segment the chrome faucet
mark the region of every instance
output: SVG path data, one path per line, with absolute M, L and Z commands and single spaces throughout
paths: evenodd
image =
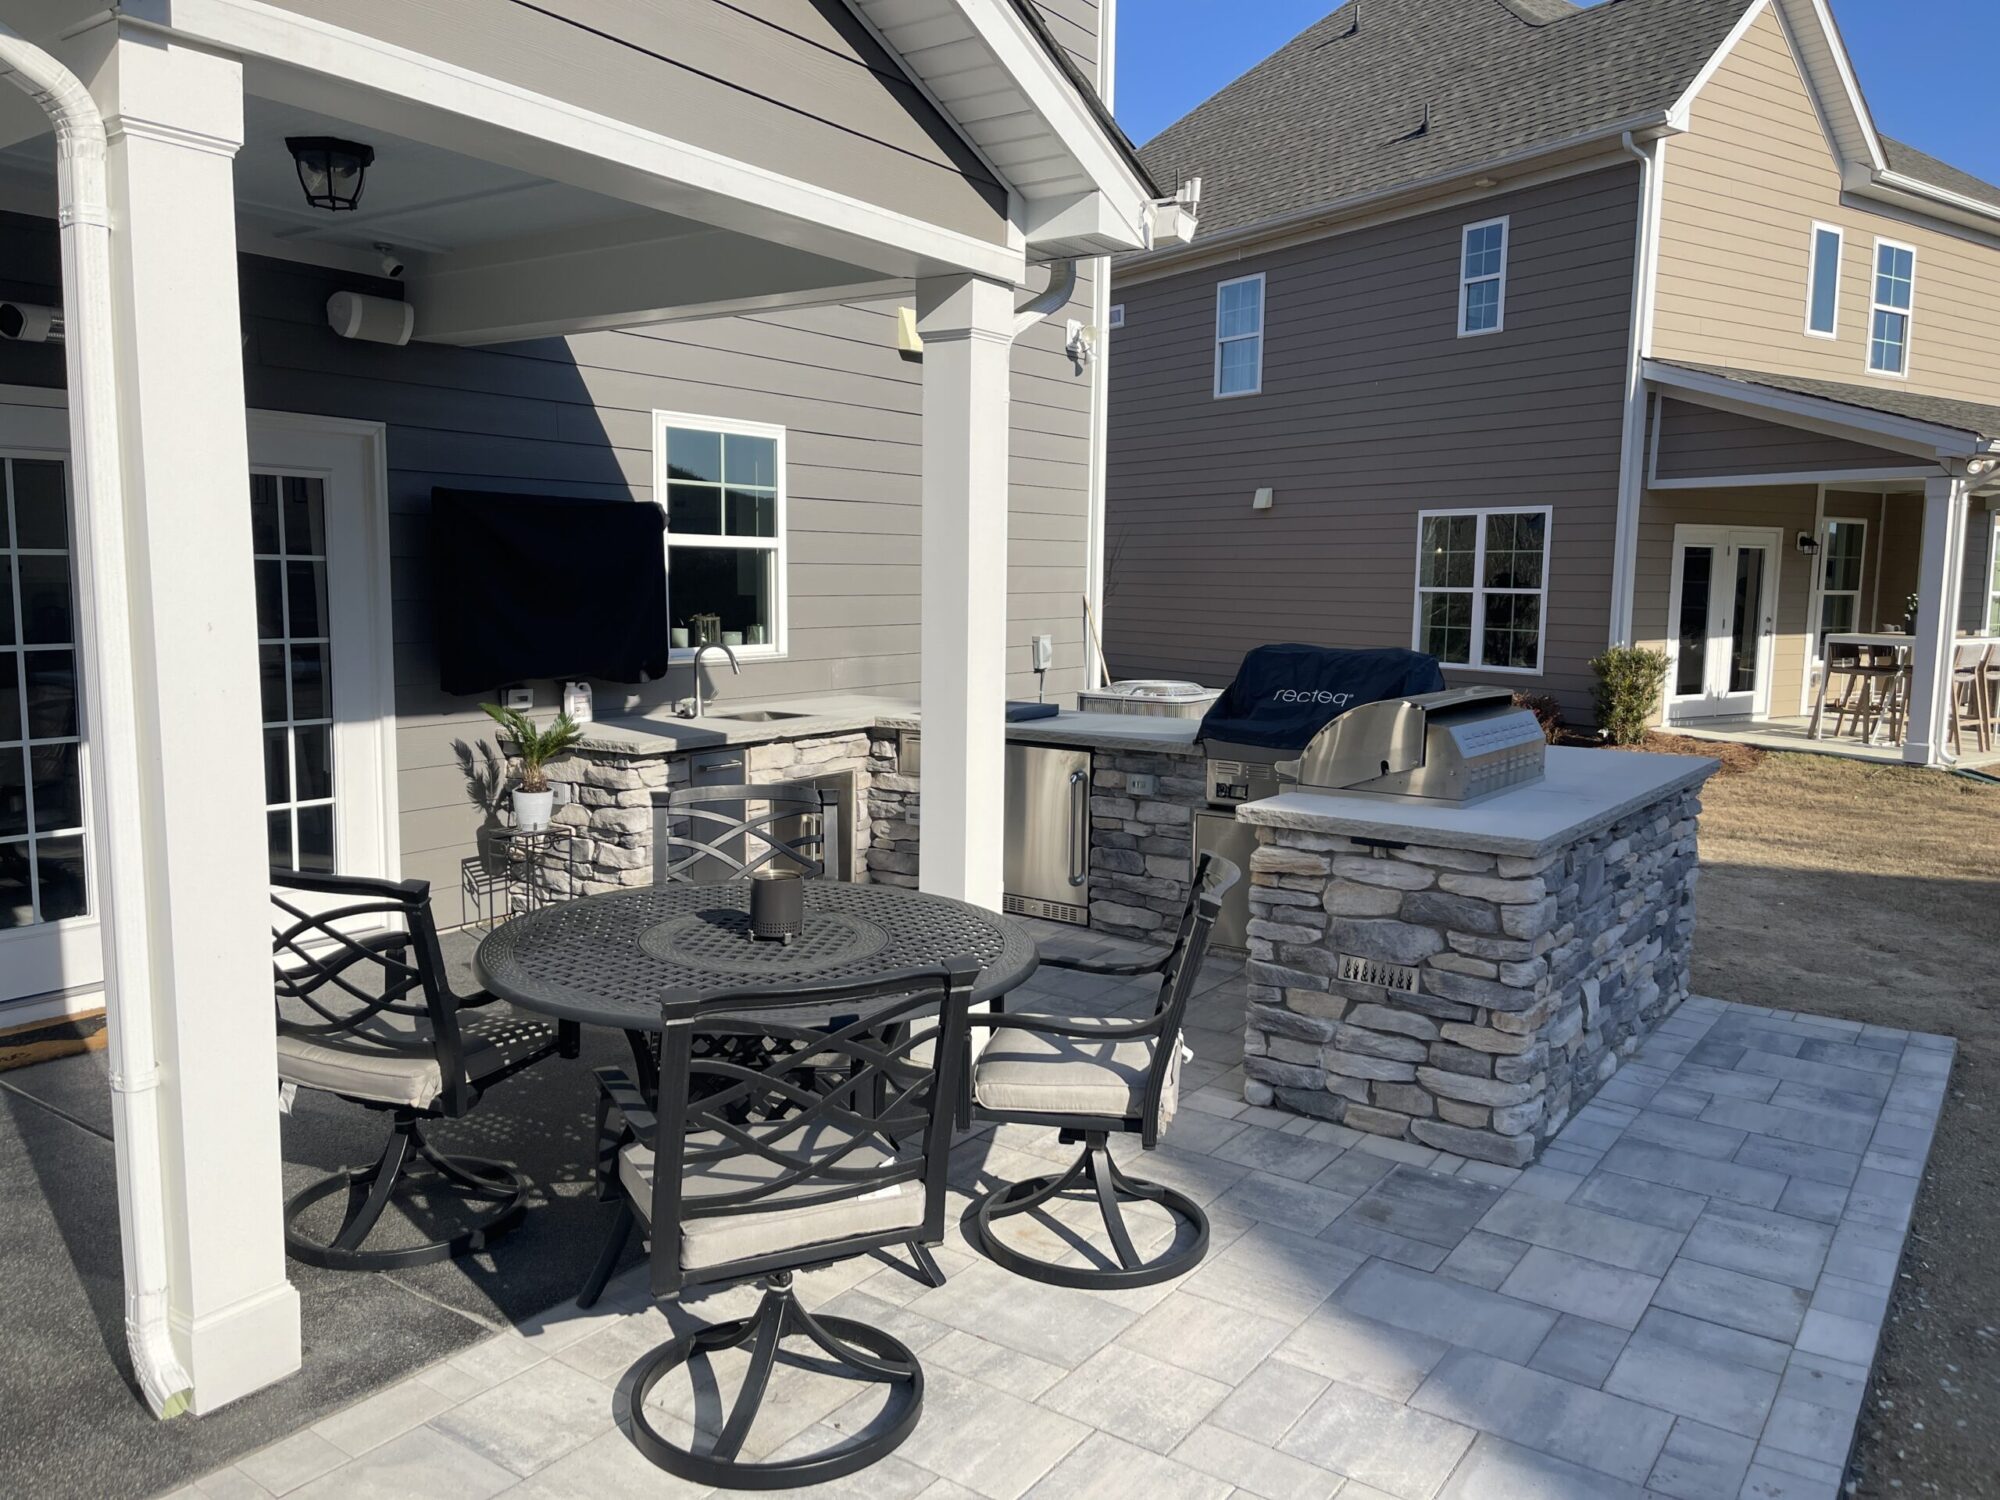
M 740 666 L 730 646 L 717 642 L 709 642 L 698 648 L 693 657 L 694 689 L 692 717 L 699 718 L 704 715 L 705 707 L 701 669 L 703 657 L 710 651 L 720 650 L 726 657 L 734 675 L 740 676 Z

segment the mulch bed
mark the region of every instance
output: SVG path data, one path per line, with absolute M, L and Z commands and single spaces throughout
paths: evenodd
M 1641 744 L 1611 747 L 1593 735 L 1573 732 L 1565 734 L 1556 742 L 1565 746 L 1596 749 L 1615 749 L 1649 753 L 1704 756 L 1721 762 L 1720 776 L 1740 775 L 1753 770 L 1772 752 L 1751 745 L 1722 742 L 1652 731 Z

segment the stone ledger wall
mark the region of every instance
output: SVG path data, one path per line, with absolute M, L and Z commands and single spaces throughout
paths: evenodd
M 1251 872 L 1245 1074 L 1246 1097 L 1481 1160 L 1524 1166 L 1688 992 L 1697 862 L 1697 793 L 1674 794 L 1553 854 L 1531 859 L 1417 846 L 1381 851 L 1338 836 L 1266 827 Z M 1416 993 L 1340 978 L 1343 955 L 1417 968 Z
M 901 774 L 898 736 L 893 732 L 878 732 L 870 738 L 868 808 L 873 830 L 868 850 L 868 880 L 915 890 L 918 883 L 919 814 L 917 778 Z
M 1166 940 L 1186 904 L 1192 869 L 1192 813 L 1206 803 L 1201 759 L 1155 753 L 1099 751 L 1093 757 L 1091 812 L 1091 928 L 1143 940 Z M 1143 797 L 1132 793 L 1129 780 L 1136 774 L 1156 777 L 1155 791 Z
M 582 896 L 653 883 L 653 795 L 689 784 L 689 758 L 687 752 L 665 755 L 581 748 L 548 765 L 550 782 L 568 791 L 568 803 L 556 809 L 551 821 L 577 831 L 566 846 L 557 846 L 543 869 L 549 892 L 558 897 Z M 859 733 L 745 746 L 745 777 L 750 782 L 769 782 L 856 770 L 856 818 L 857 870 L 865 874 L 872 864 L 870 783 L 874 767 L 869 734 Z

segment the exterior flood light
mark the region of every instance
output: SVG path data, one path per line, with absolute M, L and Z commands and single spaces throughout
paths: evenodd
M 334 212 L 355 210 L 362 192 L 366 170 L 374 161 L 374 149 L 368 146 L 335 137 L 288 137 L 286 143 L 294 157 L 299 181 L 309 203 L 315 207 Z

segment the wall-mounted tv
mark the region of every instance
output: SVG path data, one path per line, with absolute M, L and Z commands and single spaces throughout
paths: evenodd
M 439 487 L 432 492 L 432 565 L 441 687 L 453 695 L 485 694 L 504 684 L 537 679 L 593 679 L 632 683 L 665 675 L 670 660 L 662 509 L 639 501 L 472 491 Z

